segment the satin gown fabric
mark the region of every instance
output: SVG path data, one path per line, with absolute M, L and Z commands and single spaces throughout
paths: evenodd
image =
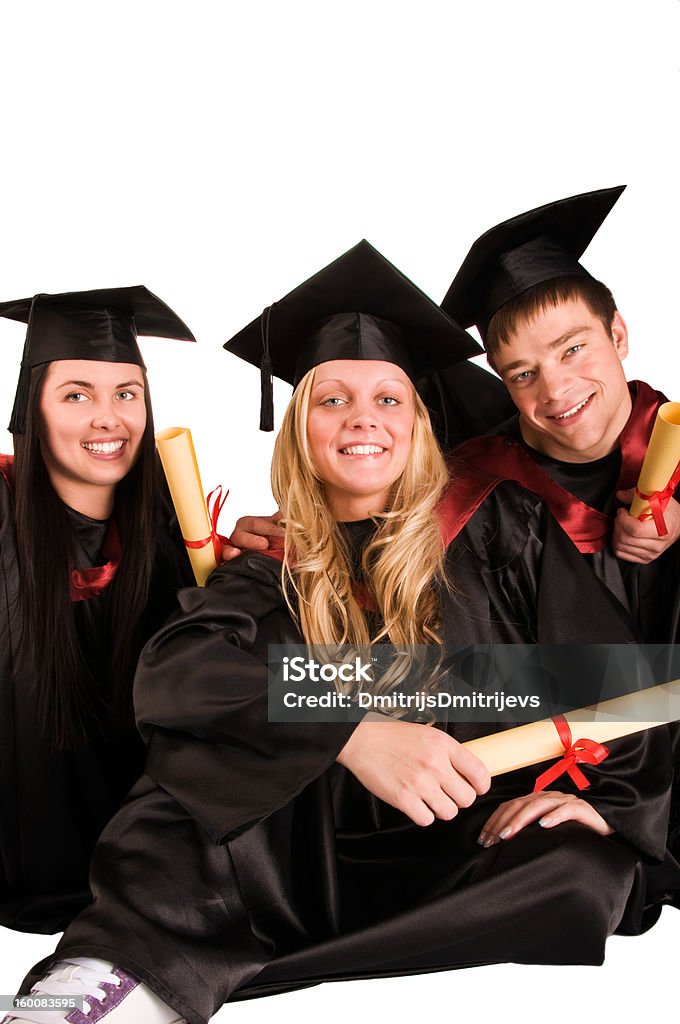
M 91 881 L 96 901 L 69 926 L 54 956 L 91 955 L 111 960 L 138 975 L 192 1024 L 207 1022 L 223 1002 L 340 978 L 373 977 L 505 961 L 528 963 L 601 963 L 606 937 L 617 928 L 636 932 L 650 926 L 659 910 L 648 902 L 643 864 L 663 856 L 670 784 L 669 734 L 665 728 L 617 742 L 605 765 L 584 768 L 593 785 L 587 796 L 619 832 L 607 839 L 573 822 L 551 832 L 533 824 L 511 842 L 484 850 L 475 842 L 482 825 L 500 801 L 530 792 L 537 769 L 513 773 L 496 780 L 490 792 L 453 820 L 422 828 L 372 795 L 335 761 L 356 723 L 276 724 L 267 722 L 267 644 L 300 641 L 281 592 L 279 562 L 251 552 L 215 571 L 206 588 L 180 591 L 180 610 L 143 651 L 135 687 L 139 725 L 150 748 L 146 771 L 103 835 L 93 858 Z M 501 484 L 463 530 L 447 554 L 458 590 L 441 594 L 445 639 L 454 642 L 568 643 L 598 623 L 600 643 L 630 640 L 616 603 L 547 515 L 541 502 L 513 484 Z M 553 584 L 578 579 L 579 599 L 566 616 Z M 52 957 L 33 968 L 23 988 L 41 976 Z M 358 544 L 367 532 L 361 526 L 348 534 Z M 459 737 L 490 731 L 479 724 Z

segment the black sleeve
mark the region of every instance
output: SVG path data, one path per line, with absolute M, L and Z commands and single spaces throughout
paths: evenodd
M 141 656 L 135 683 L 135 705 L 138 725 L 149 746 L 146 772 L 193 816 L 215 842 L 223 842 L 285 805 L 334 762 L 357 723 L 278 723 L 268 721 L 268 696 L 267 643 L 299 642 L 299 636 L 291 634 L 291 619 L 281 594 L 279 562 L 253 552 L 222 566 L 211 575 L 206 588 L 187 588 L 178 594 L 180 609 L 147 645 Z
M 575 792 L 593 806 L 616 832 L 638 850 L 651 859 L 662 860 L 665 852 L 670 812 L 670 794 L 672 778 L 672 761 L 670 735 L 668 726 L 661 726 L 607 743 L 610 754 L 598 767 L 581 766 L 591 786 L 581 793 L 560 778 L 552 788 Z
M 504 482 L 494 489 L 452 543 L 447 554 L 447 564 L 454 590 L 459 596 L 454 612 L 450 608 L 452 642 L 535 643 L 555 645 L 624 644 L 637 640 L 628 612 L 595 575 L 587 562 L 551 515 L 543 501 L 512 482 Z
M 538 643 L 535 652 L 540 668 L 541 684 L 552 700 L 566 710 L 597 702 L 653 683 L 628 612 L 598 578 L 541 501 L 513 484 L 501 485 L 473 517 L 462 538 L 469 555 L 457 564 L 466 570 L 462 578 L 466 592 L 480 620 L 481 643 Z M 581 793 L 565 774 L 549 788 L 574 793 L 592 804 L 615 831 L 645 855 L 657 860 L 663 857 L 668 823 L 672 762 L 668 727 L 659 727 L 609 743 L 610 756 L 597 766 L 581 766 L 591 786 Z M 528 792 L 545 765 L 518 774 Z M 482 610 L 488 611 L 489 625 L 481 625 Z

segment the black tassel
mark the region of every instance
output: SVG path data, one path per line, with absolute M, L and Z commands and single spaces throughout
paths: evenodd
M 25 425 L 29 391 L 31 376 L 31 367 L 22 363 L 17 386 L 13 408 L 8 429 L 14 435 L 18 434 L 23 435 L 25 431 Z
M 271 359 L 268 352 L 265 352 L 261 361 L 261 397 L 260 420 L 260 430 L 270 432 L 274 429 L 273 389 L 272 368 Z
M 261 396 L 260 419 L 260 430 L 270 432 L 274 430 L 273 388 L 272 365 L 269 349 L 269 322 L 271 307 L 267 307 L 262 313 L 261 322 L 261 329 L 263 352 L 260 368 L 261 372 Z

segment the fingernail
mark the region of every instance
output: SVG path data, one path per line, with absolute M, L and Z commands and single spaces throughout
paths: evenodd
M 485 846 L 488 838 L 487 834 L 482 830 L 476 842 L 480 845 Z
M 549 827 L 552 823 L 552 819 L 548 816 L 543 816 L 538 822 L 541 827 Z
M 499 838 L 502 840 L 506 839 L 512 832 L 512 827 L 507 827 L 499 833 Z

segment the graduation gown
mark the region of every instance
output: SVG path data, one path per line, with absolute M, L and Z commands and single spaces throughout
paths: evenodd
M 18 930 L 47 933 L 58 931 L 91 899 L 88 884 L 89 862 L 96 840 L 143 769 L 144 747 L 134 726 L 102 722 L 102 735 L 75 752 L 53 752 L 42 738 L 37 715 L 35 687 L 30 655 L 21 645 L 20 578 L 16 548 L 10 458 L 2 457 L 0 480 L 0 925 Z M 107 604 L 109 575 L 106 554 L 109 526 L 68 509 L 79 582 L 88 594 L 102 586 L 101 592 L 75 602 L 76 628 L 83 654 L 97 685 L 116 639 L 108 635 Z M 159 524 L 158 545 L 147 607 L 140 627 L 140 647 L 170 614 L 177 589 L 191 581 L 188 561 L 166 509 Z
M 513 773 L 495 781 L 490 792 L 452 821 L 421 828 L 367 791 L 336 759 L 357 722 L 275 723 L 267 721 L 267 644 L 301 641 L 283 598 L 278 561 L 252 552 L 214 571 L 206 588 L 180 591 L 180 610 L 143 650 L 136 682 L 136 705 L 141 729 L 149 747 L 146 771 L 102 836 L 92 862 L 93 903 L 68 928 L 54 956 L 92 955 L 110 960 L 138 975 L 192 1024 L 205 1023 L 225 1000 L 246 998 L 331 979 L 380 976 L 504 961 L 540 963 L 600 963 L 606 938 L 617 926 L 633 932 L 649 925 L 656 912 L 647 905 L 641 862 L 663 856 L 671 772 L 667 731 L 656 730 L 613 743 L 609 761 L 586 771 L 593 784 L 587 796 L 618 832 L 607 839 L 575 823 L 544 831 L 534 824 L 509 843 L 483 850 L 475 839 L 498 802 L 531 791 L 536 770 Z M 572 545 L 550 521 L 541 502 L 512 484 L 503 484 L 461 531 L 447 554 L 458 589 L 441 595 L 445 640 L 460 642 L 570 642 L 579 616 L 558 614 L 550 596 L 550 573 L 582 574 L 581 605 L 586 623 L 597 620 L 611 642 L 629 640 L 610 595 L 587 570 Z M 49 961 L 42 961 L 23 983 L 27 991 Z
M 458 473 L 486 471 L 494 480 L 512 479 L 541 496 L 587 560 L 591 568 L 627 610 L 642 642 L 664 644 L 680 642 L 680 589 L 677 585 L 680 556 L 678 545 L 674 545 L 659 558 L 644 566 L 617 559 L 608 544 L 617 508 L 616 491 L 636 485 L 657 409 L 666 398 L 642 382 L 633 382 L 630 386 L 634 409 L 621 437 L 621 444 L 614 452 L 600 459 L 585 463 L 564 462 L 543 454 L 523 442 L 517 414 L 495 428 L 490 436 L 475 439 L 456 448 L 453 453 Z
M 474 439 L 457 447 L 453 453 L 458 471 L 476 476 L 482 469 L 494 480 L 512 479 L 542 496 L 583 555 L 591 569 L 610 591 L 627 615 L 639 640 L 647 644 L 668 645 L 663 656 L 657 658 L 656 672 L 660 681 L 680 677 L 680 563 L 680 544 L 676 543 L 655 560 L 643 566 L 617 559 L 608 542 L 617 508 L 616 491 L 636 485 L 658 406 L 667 399 L 643 382 L 635 381 L 629 385 L 633 402 L 632 413 L 622 433 L 619 447 L 609 455 L 589 463 L 567 463 L 542 454 L 523 442 L 517 414 L 495 428 L 490 437 Z M 669 830 L 669 847 L 676 858 L 680 859 L 680 727 L 673 725 L 671 729 L 675 751 L 676 778 Z M 680 893 L 669 893 L 668 898 L 680 906 Z M 505 406 L 499 401 L 499 414 Z

